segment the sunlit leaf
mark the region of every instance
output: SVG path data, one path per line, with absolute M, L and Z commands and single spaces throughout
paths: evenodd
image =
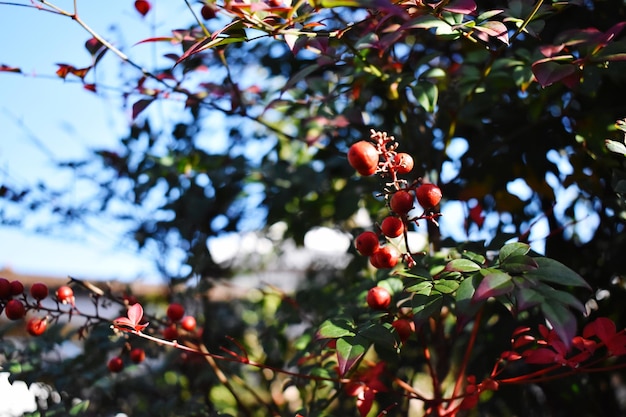
M 478 264 L 468 259 L 454 259 L 446 264 L 445 268 L 447 271 L 468 272 L 472 272 L 480 270 L 482 268 Z
M 354 323 L 347 319 L 339 318 L 325 320 L 321 325 L 318 332 L 319 337 L 324 338 L 336 338 L 350 336 L 355 336 L 354 327 Z
M 492 272 L 483 277 L 474 294 L 474 301 L 479 301 L 484 300 L 490 297 L 495 297 L 509 293 L 515 288 L 515 286 L 510 275 L 504 272 Z

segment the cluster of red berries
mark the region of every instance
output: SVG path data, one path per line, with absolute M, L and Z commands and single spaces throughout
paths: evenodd
M 197 323 L 195 317 L 189 315 L 185 315 L 185 309 L 180 303 L 172 303 L 168 305 L 166 313 L 169 323 L 163 330 L 163 337 L 168 340 L 176 340 L 179 336 L 179 328 L 180 328 L 187 332 L 195 332 Z
M 381 311 L 388 310 L 392 301 L 392 295 L 387 289 L 381 286 L 375 286 L 369 290 L 366 296 L 366 301 L 369 307 L 374 310 Z M 409 317 L 396 317 L 391 323 L 392 327 L 396 330 L 400 339 L 404 344 L 411 334 L 415 332 L 415 324 Z
M 371 141 L 360 140 L 350 147 L 347 154 L 349 163 L 360 175 L 367 176 L 378 174 L 382 177 L 389 177 L 390 181 L 386 183 L 384 194 L 391 214 L 382 220 L 379 226 L 380 231 L 386 239 L 394 239 L 406 234 L 409 224 L 421 219 L 428 219 L 433 221 L 439 214 L 433 212 L 442 199 L 441 189 L 437 185 L 418 181 L 411 183 L 397 176 L 411 173 L 414 166 L 414 160 L 409 154 L 396 152 L 398 145 L 394 138 L 384 133 L 372 131 Z M 390 244 L 380 245 L 379 234 L 367 230 L 356 237 L 355 246 L 358 252 L 364 256 L 368 256 L 372 265 L 379 269 L 387 269 L 394 268 L 402 257 L 397 248 Z M 409 213 L 415 208 L 415 199 L 425 212 L 420 216 L 410 218 Z M 407 247 L 406 260 L 410 262 L 411 258 Z
M 124 360 L 122 356 L 114 356 L 108 361 L 107 366 L 110 372 L 117 373 L 122 371 L 125 367 Z M 138 364 L 144 361 L 146 357 L 146 354 L 144 349 L 137 347 L 128 350 L 128 355 L 130 359 L 133 363 Z
M 28 309 L 37 310 L 40 306 L 41 301 L 47 298 L 49 294 L 49 290 L 46 284 L 42 283 L 36 283 L 32 284 L 29 290 L 29 294 L 37 302 L 32 305 L 29 304 L 24 285 L 19 280 L 10 281 L 5 278 L 0 278 L 0 306 L 9 320 L 19 320 L 25 317 Z M 31 317 L 26 324 L 26 329 L 29 334 L 33 336 L 39 336 L 43 334 L 47 328 L 48 322 L 48 317 Z M 56 298 L 57 302 L 74 306 L 75 300 L 73 291 L 71 287 L 65 285 L 58 288 L 56 292 Z

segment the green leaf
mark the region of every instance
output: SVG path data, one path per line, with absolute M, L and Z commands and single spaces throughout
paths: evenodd
M 455 296 L 457 311 L 457 315 L 469 316 L 473 315 L 480 307 L 480 303 L 473 303 L 473 298 L 475 291 L 475 286 L 474 282 L 478 277 L 477 273 L 474 276 L 467 278 L 460 283 Z
M 476 289 L 474 296 L 473 301 L 479 301 L 488 299 L 490 297 L 495 297 L 509 293 L 515 288 L 515 286 L 510 275 L 504 272 L 492 272 L 484 277 Z
M 383 346 L 392 346 L 395 342 L 395 338 L 390 324 L 385 325 L 378 323 L 370 323 L 369 325 L 361 330 L 359 330 L 358 335 L 363 337 L 374 343 L 379 344 Z
M 355 327 L 353 322 L 347 319 L 343 318 L 336 318 L 324 321 L 321 325 L 318 333 L 320 338 L 336 338 L 350 336 L 355 336 L 356 334 L 354 331 Z
M 438 89 L 436 85 L 429 82 L 423 81 L 419 81 L 417 85 L 413 89 L 414 94 L 417 100 L 422 107 L 428 112 L 433 113 L 436 107 L 438 98 Z
M 584 304 L 573 295 L 571 293 L 553 288 L 548 285 L 540 282 L 536 288 L 544 297 L 548 301 L 552 300 L 557 303 L 563 304 L 565 306 L 576 309 L 582 313 L 586 311 Z
M 72 416 L 78 415 L 87 411 L 91 402 L 88 400 L 81 400 L 75 404 L 69 409 L 68 413 Z
M 371 344 L 365 338 L 358 336 L 338 338 L 336 346 L 338 361 L 338 368 L 339 374 L 342 378 L 364 354 Z
M 528 288 L 517 288 L 515 292 L 516 305 L 517 311 L 524 311 L 529 309 L 544 302 L 544 298 L 542 294 L 533 288 L 526 287 Z
M 431 15 L 422 15 L 402 25 L 402 29 L 423 29 L 444 28 L 448 28 L 451 26 L 444 21 L 438 18 Z
M 517 274 L 529 271 L 537 270 L 538 266 L 534 258 L 527 255 L 514 255 L 506 258 L 504 262 L 501 263 L 501 268 L 505 271 L 512 274 Z
M 377 285 L 386 289 L 393 295 L 394 294 L 402 292 L 404 288 L 404 285 L 401 279 L 395 278 L 389 278 L 385 280 L 383 280 L 378 282 Z
M 454 259 L 446 264 L 445 270 L 449 271 L 466 272 L 474 272 L 479 270 L 482 268 L 478 264 L 468 259 Z
M 530 245 L 520 242 L 515 242 L 504 245 L 500 250 L 499 253 L 499 260 L 502 264 L 508 257 L 515 256 L 526 255 L 530 250 Z
M 541 257 L 535 259 L 539 268 L 535 270 L 527 272 L 524 277 L 531 280 L 536 280 L 546 282 L 554 283 L 566 286 L 570 286 L 581 287 L 591 289 L 588 283 L 578 274 L 564 265 L 557 261 L 549 258 Z
M 440 312 L 443 305 L 443 295 L 439 293 L 434 293 L 429 296 L 417 294 L 412 298 L 413 313 L 416 326 L 419 326 L 426 321 L 433 315 Z
M 459 288 L 459 282 L 455 280 L 449 280 L 441 279 L 435 281 L 433 286 L 434 290 L 438 291 L 443 294 L 451 294 Z
M 428 296 L 431 294 L 433 286 L 433 282 L 431 281 L 424 281 L 408 287 L 405 289 L 409 292 L 413 292 L 417 294 L 422 295 Z
M 480 265 L 484 264 L 486 260 L 484 256 L 480 254 L 470 251 L 463 251 L 462 254 L 464 257 Z
M 568 347 L 570 346 L 577 330 L 577 325 L 576 318 L 570 310 L 558 303 L 545 302 L 541 304 L 541 309 L 546 319 L 555 331 L 563 343 Z
M 611 140 L 607 140 L 606 139 L 605 144 L 608 150 L 612 152 L 617 153 L 624 155 L 626 155 L 626 147 L 624 143 L 619 142 Z

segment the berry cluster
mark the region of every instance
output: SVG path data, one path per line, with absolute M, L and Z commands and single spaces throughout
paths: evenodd
M 14 321 L 19 320 L 24 318 L 29 310 L 37 311 L 41 310 L 41 301 L 45 299 L 49 296 L 49 290 L 46 284 L 42 283 L 35 283 L 31 285 L 28 292 L 32 300 L 28 296 L 25 290 L 23 283 L 17 280 L 10 281 L 5 278 L 0 278 L 0 314 L 3 310 L 8 319 Z M 33 317 L 28 320 L 26 324 L 26 329 L 29 334 L 33 336 L 41 336 L 46 330 L 51 317 L 48 313 L 45 317 Z M 58 288 L 56 292 L 56 302 L 60 304 L 70 304 L 74 309 L 74 294 L 71 287 L 65 285 Z
M 398 145 L 393 136 L 389 136 L 385 133 L 371 130 L 371 141 L 362 140 L 355 143 L 349 148 L 347 156 L 350 164 L 360 175 L 367 176 L 377 174 L 386 181 L 382 194 L 391 213 L 378 225 L 378 233 L 366 231 L 357 236 L 355 240 L 355 247 L 361 255 L 369 257 L 370 262 L 376 269 L 392 269 L 402 260 L 410 267 L 414 265 L 406 236 L 411 224 L 416 224 L 422 218 L 436 223 L 436 219 L 441 214 L 435 211 L 442 198 L 442 191 L 437 185 L 423 182 L 419 179 L 411 183 L 399 176 L 410 174 L 414 167 L 414 160 L 409 154 L 397 152 Z M 392 240 L 404 236 L 405 249 L 403 254 Z M 424 211 L 420 216 L 411 216 L 412 211 L 415 207 L 415 199 Z M 381 244 L 380 237 L 381 233 L 384 238 L 385 243 Z

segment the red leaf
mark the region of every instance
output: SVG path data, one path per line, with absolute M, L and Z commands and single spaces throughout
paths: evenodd
M 503 272 L 494 272 L 485 276 L 477 287 L 473 297 L 473 301 L 478 301 L 485 300 L 490 297 L 496 297 L 510 292 L 516 287 L 512 281 L 512 277 L 508 274 Z
M 147 327 L 149 323 L 141 324 L 143 316 L 143 309 L 140 303 L 136 303 L 129 308 L 127 314 L 128 317 L 119 317 L 113 321 L 113 325 L 120 330 L 128 331 L 129 330 L 140 331 Z
M 17 67 L 14 67 L 8 66 L 4 64 L 0 64 L 0 72 L 10 72 L 21 73 L 21 69 Z
M 491 37 L 493 37 L 508 45 L 509 42 L 508 31 L 507 27 L 501 22 L 495 21 L 488 21 L 474 27 L 474 29 L 478 31 L 486 34 Z
M 151 104 L 154 100 L 155 99 L 141 99 L 134 103 L 132 109 L 132 118 L 134 119 Z
M 89 39 L 85 42 L 85 47 L 92 56 L 95 56 L 99 50 L 103 47 L 103 44 L 97 39 L 93 37 Z
M 94 84 L 84 84 L 83 87 L 85 89 L 92 92 L 97 92 L 96 89 L 96 85 Z
M 443 9 L 444 10 L 454 13 L 469 14 L 473 13 L 477 9 L 476 3 L 472 0 L 454 0 L 444 6 Z
M 547 58 L 537 61 L 532 64 L 532 71 L 535 77 L 542 87 L 546 87 L 565 79 L 568 77 L 576 73 L 576 67 L 569 62 L 565 63 L 560 63 L 553 58 Z M 562 61 L 574 57 L 568 56 L 564 57 L 559 57 L 558 61 Z
M 136 10 L 143 16 L 144 16 L 149 12 L 151 8 L 151 4 L 148 1 L 144 0 L 136 0 L 134 5 Z
M 73 66 L 66 64 L 56 64 L 59 68 L 57 69 L 56 74 L 60 77 L 64 79 L 66 78 L 68 74 L 72 72 L 72 70 L 76 70 Z
M 545 348 L 537 348 L 539 349 L 525 351 L 522 355 L 526 363 L 531 364 L 549 364 L 554 362 L 556 357 L 556 352 L 551 349 Z

